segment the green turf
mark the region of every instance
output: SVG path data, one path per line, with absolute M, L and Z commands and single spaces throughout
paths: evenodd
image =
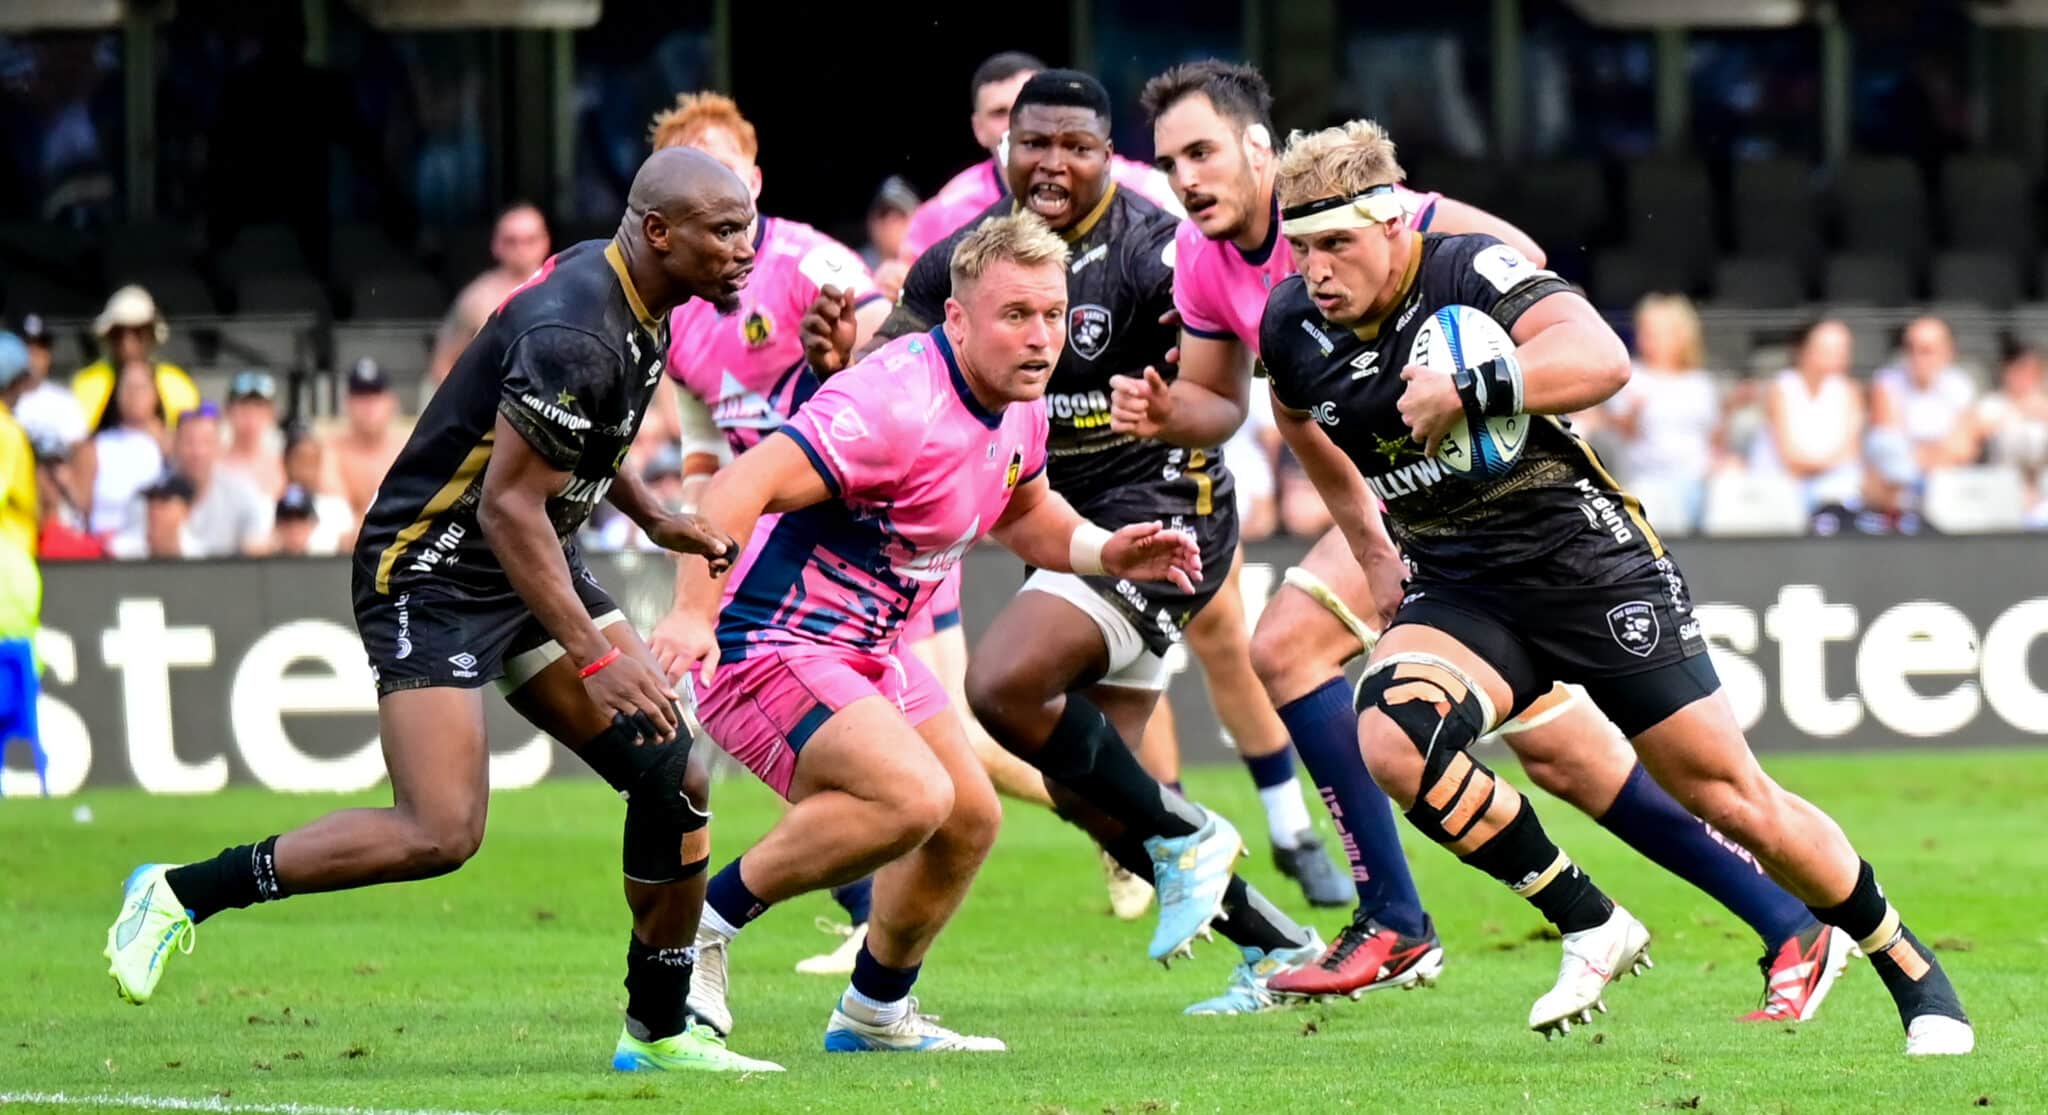
M 138 860 L 192 858 L 273 832 L 337 802 L 240 792 L 188 800 L 102 792 L 63 802 L 0 801 L 0 1093 L 217 1097 L 229 1105 L 303 1103 L 391 1108 L 594 1112 L 1011 1111 L 1036 1113 L 1496 1110 L 1916 1111 L 1985 1105 L 2014 1110 L 2048 1110 L 2048 1027 L 2036 998 L 2048 984 L 2048 856 L 2036 807 L 2048 794 L 2048 753 L 2012 752 L 1774 760 L 1780 779 L 1825 804 L 1859 842 L 1908 918 L 1943 954 L 1979 1026 L 1980 1051 L 1969 1059 L 1908 1063 L 1892 1004 L 1860 961 L 1812 1025 L 1741 1026 L 1730 1020 L 1758 996 L 1757 943 L 1738 922 L 1555 802 L 1542 801 L 1550 831 L 1656 934 L 1656 971 L 1611 990 L 1611 1016 L 1550 1045 L 1523 1028 L 1528 1004 L 1553 978 L 1558 953 L 1527 906 L 1434 848 L 1409 846 L 1450 955 L 1440 988 L 1248 1018 L 1185 1018 L 1181 1006 L 1221 989 L 1231 962 L 1221 941 L 1167 973 L 1144 957 L 1150 926 L 1109 919 L 1094 855 L 1078 835 L 1038 811 L 1017 807 L 968 904 L 929 962 L 919 993 L 949 1024 L 1006 1038 L 1014 1052 L 980 1057 L 826 1057 L 821 1031 L 839 983 L 791 972 L 793 961 L 832 943 L 811 925 L 830 903 L 811 897 L 776 911 L 748 930 L 735 959 L 736 1048 L 788 1065 L 779 1078 L 623 1077 L 605 1069 L 618 1026 L 626 929 L 615 868 L 618 804 L 590 781 L 499 796 L 482 854 L 460 873 L 435 881 L 228 913 L 199 928 L 197 953 L 177 958 L 151 1006 L 120 1004 L 99 955 L 124 873 Z M 740 849 L 777 816 L 771 798 L 744 777 L 719 784 L 718 859 Z M 1255 798 L 1239 770 L 1195 771 L 1190 789 L 1259 832 Z M 1301 913 L 1256 842 L 1249 877 Z

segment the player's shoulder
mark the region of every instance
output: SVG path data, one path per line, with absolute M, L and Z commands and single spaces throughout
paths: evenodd
M 1322 337 L 1322 315 L 1308 294 L 1305 281 L 1298 275 L 1290 275 L 1276 284 L 1270 292 L 1260 324 L 1260 354 L 1270 368 L 1277 362 L 1286 363 L 1304 355 L 1303 350 L 1312 346 L 1324 350 L 1328 343 L 1316 344 L 1315 338 Z
M 931 332 L 915 332 L 893 339 L 851 367 L 831 377 L 819 393 L 833 392 L 857 401 L 862 408 L 874 412 L 884 424 L 907 431 L 924 424 L 930 400 L 938 395 L 947 374 L 940 339 Z

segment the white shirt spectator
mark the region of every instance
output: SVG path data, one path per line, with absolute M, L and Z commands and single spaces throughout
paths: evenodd
M 107 552 L 110 557 L 125 560 L 139 560 L 151 557 L 146 534 L 142 526 L 138 524 L 133 528 L 124 530 L 107 541 Z M 195 559 L 209 556 L 204 546 L 192 532 L 189 524 L 179 528 L 180 553 L 176 555 L 156 555 L 162 557 L 175 556 L 190 559 Z
M 1976 397 L 1976 385 L 1968 374 L 1955 367 L 1944 368 L 1924 387 L 1902 367 L 1891 367 L 1878 372 L 1873 382 L 1874 390 L 1888 394 L 1897 405 L 1899 428 L 1909 442 L 1916 446 L 1947 440 L 1970 412 Z
M 249 550 L 260 550 L 270 537 L 274 525 L 275 505 L 245 475 L 228 468 L 216 467 L 210 483 L 192 506 L 187 526 L 200 545 L 203 556 L 214 557 L 234 556 Z
M 1603 407 L 1612 421 L 1609 434 L 1618 448 L 1616 464 L 1624 484 L 1652 505 L 1653 512 L 1661 510 L 1689 526 L 1697 517 L 1700 494 L 1713 459 L 1714 434 L 1721 418 L 1719 388 L 1712 374 L 1704 370 L 1660 371 L 1638 367 L 1626 385 Z
M 75 446 L 85 440 L 88 432 L 83 411 L 74 393 L 67 388 L 46 380 L 25 392 L 14 408 L 15 417 L 35 441 Z
M 142 519 L 139 492 L 163 474 L 166 459 L 161 446 L 153 435 L 141 430 L 114 426 L 101 432 L 94 439 L 98 461 L 94 472 L 90 525 L 93 533 L 103 536 L 114 535 L 133 529 L 139 532 Z
M 1861 503 L 1862 467 L 1856 445 L 1862 429 L 1861 406 L 1854 383 L 1844 374 L 1828 375 L 1813 390 L 1796 370 L 1785 369 L 1772 381 L 1767 392 L 1768 407 L 1781 414 L 1788 434 L 1796 438 L 1806 458 L 1825 461 L 1844 454 L 1846 459 L 1799 482 L 1809 510 L 1831 503 L 1854 507 Z M 1789 475 L 1775 431 L 1767 431 L 1752 442 L 1751 469 L 1773 475 Z

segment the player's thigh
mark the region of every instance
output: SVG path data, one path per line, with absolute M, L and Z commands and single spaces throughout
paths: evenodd
M 1205 666 L 1212 658 L 1248 652 L 1249 636 L 1241 587 L 1242 551 L 1241 547 L 1232 554 L 1232 561 L 1221 588 L 1192 619 L 1184 633 L 1188 648 Z
M 433 826 L 455 828 L 481 836 L 489 796 L 488 751 L 481 690 L 446 687 L 422 687 L 394 691 L 380 698 L 378 712 L 381 743 L 396 809 Z
M 933 828 L 952 810 L 952 780 L 947 769 L 918 730 L 907 721 L 897 704 L 878 693 L 851 701 L 831 714 L 808 738 L 797 755 L 787 797 L 795 803 L 822 792 L 839 792 L 868 801 L 888 810 L 911 812 L 928 817 Z
M 1001 821 L 1002 811 L 998 795 L 983 765 L 975 753 L 958 714 L 949 707 L 928 716 L 914 728 L 944 771 L 953 788 L 953 807 L 942 830 L 950 842 L 966 849 L 986 850 L 993 842 Z
M 1634 750 L 1652 776 L 1692 812 L 1747 845 L 1768 835 L 1778 789 L 1756 760 L 1723 692 L 1716 691 L 1693 702 L 1633 737 Z
M 1084 607 L 1087 601 L 1030 588 L 1024 588 L 995 617 L 967 661 L 965 689 L 975 714 L 987 725 L 992 719 L 1006 723 L 1031 714 L 1030 706 L 1040 706 L 1063 692 L 1108 673 L 1112 649 L 1098 617 Z
M 1517 755 L 1530 779 L 1550 794 L 1597 816 L 1611 804 L 1635 765 L 1636 756 L 1628 741 L 1592 701 L 1574 687 L 1558 685 L 1498 731 L 1502 741 Z
M 550 640 L 540 646 L 513 656 L 507 663 L 507 703 L 534 726 L 571 749 L 579 749 L 611 726 L 611 717 L 590 698 L 575 662 L 564 654 L 558 644 Z M 637 658 L 658 675 L 662 674 L 650 650 L 630 623 L 621 617 L 601 627 L 604 637 L 625 656 Z
M 1422 623 L 1400 623 L 1390 628 L 1377 645 L 1367 669 L 1369 677 L 1385 673 L 1391 684 L 1385 700 L 1391 703 L 1410 698 L 1427 701 L 1439 712 L 1450 716 L 1452 703 L 1465 701 L 1469 693 L 1483 700 L 1480 715 L 1484 723 L 1463 742 L 1468 746 L 1512 705 L 1514 689 L 1506 675 L 1465 640 L 1445 630 Z M 1406 805 L 1421 783 L 1425 768 L 1424 750 L 1433 740 L 1414 738 L 1378 703 L 1359 709 L 1360 747 L 1374 777 Z M 1411 694 L 1403 685 L 1408 680 L 1420 683 Z
M 1314 690 L 1342 671 L 1344 664 L 1364 651 L 1363 629 L 1376 617 L 1367 580 L 1340 533 L 1332 530 L 1319 539 L 1299 564 L 1284 574 L 1281 586 L 1264 609 L 1251 638 L 1251 660 L 1275 705 L 1284 705 Z

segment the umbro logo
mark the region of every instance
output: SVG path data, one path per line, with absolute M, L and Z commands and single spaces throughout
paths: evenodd
M 471 654 L 464 652 L 449 657 L 448 660 L 455 668 L 452 675 L 458 678 L 472 678 L 476 676 L 475 667 L 479 660 Z
M 1350 362 L 1350 366 L 1355 369 L 1349 378 L 1355 381 L 1373 375 L 1378 371 L 1377 362 L 1378 352 L 1374 350 L 1369 350 L 1362 353 Z

